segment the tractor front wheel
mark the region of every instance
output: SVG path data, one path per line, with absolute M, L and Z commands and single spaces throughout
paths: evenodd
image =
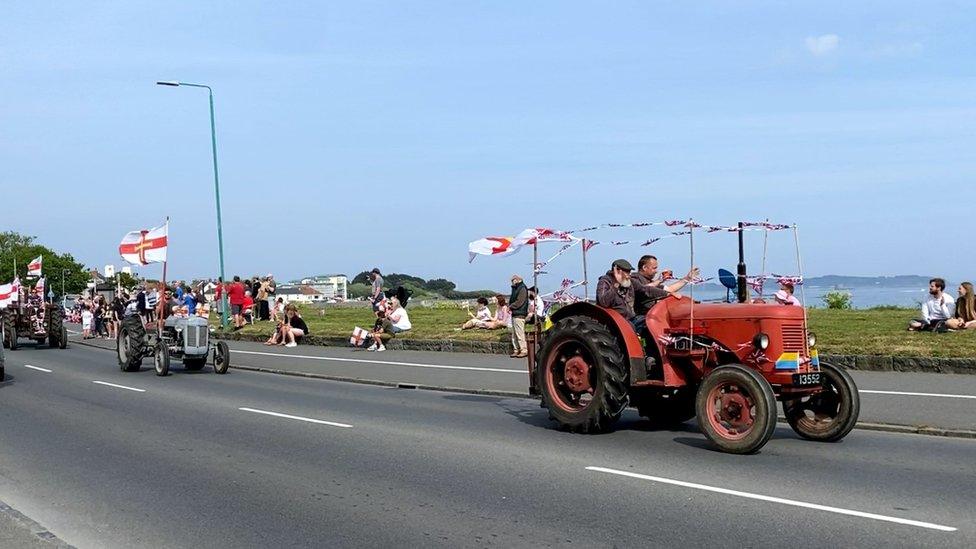
M 537 383 L 542 395 L 543 406 L 549 410 L 550 418 L 558 422 L 560 427 L 574 432 L 595 433 L 608 431 L 628 405 L 627 381 L 628 365 L 617 338 L 606 326 L 594 319 L 584 316 L 571 316 L 558 321 L 548 334 L 539 356 Z
M 823 389 L 818 393 L 797 399 L 783 401 L 783 408 L 787 420 L 796 433 L 809 440 L 828 442 L 834 442 L 843 438 L 855 427 L 859 414 L 859 393 L 854 381 L 846 371 L 832 364 L 820 363 L 823 380 Z
M 224 341 L 219 341 L 216 345 L 213 356 L 213 362 L 214 372 L 218 374 L 226 374 L 230 364 L 230 353 L 228 344 Z
M 154 355 L 154 363 L 155 371 L 157 376 L 164 376 L 168 375 L 170 363 L 170 354 L 167 345 L 163 340 L 157 343 Z
M 117 337 L 117 357 L 120 368 L 123 372 L 134 372 L 139 371 L 146 348 L 146 335 L 145 328 L 138 316 L 124 318 Z
M 715 369 L 703 379 L 696 398 L 696 415 L 700 428 L 709 440 L 722 451 L 739 454 L 749 454 L 758 451 L 772 437 L 777 421 L 777 410 L 775 396 L 770 385 L 758 372 L 741 365 L 726 365 Z

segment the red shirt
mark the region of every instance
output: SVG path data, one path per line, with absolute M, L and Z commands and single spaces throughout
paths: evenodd
M 242 305 L 244 301 L 245 291 L 243 284 L 239 282 L 235 282 L 230 284 L 227 290 L 229 302 L 233 305 Z
M 215 299 L 219 301 L 221 299 L 223 292 L 223 284 L 218 284 L 215 290 Z
M 244 296 L 243 301 L 242 307 L 246 309 L 249 308 L 253 307 L 254 303 L 253 299 L 249 296 Z

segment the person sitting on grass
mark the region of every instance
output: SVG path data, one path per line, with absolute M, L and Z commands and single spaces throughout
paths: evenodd
M 385 310 L 380 309 L 375 312 L 377 318 L 374 324 L 373 328 L 368 337 L 372 339 L 373 343 L 366 350 L 371 351 L 382 352 L 386 350 L 385 344 L 394 337 L 393 323 L 387 317 Z
M 494 317 L 485 323 L 483 328 L 488 330 L 505 329 L 509 327 L 511 323 L 511 318 L 506 297 L 498 294 L 495 299 L 497 308 Z
M 470 319 L 462 325 L 461 330 L 464 330 L 476 328 L 485 328 L 492 319 L 491 311 L 488 306 L 488 300 L 484 297 L 479 297 L 477 300 L 477 307 L 474 313 L 468 311 Z
M 929 283 L 929 292 L 930 296 L 926 302 L 921 305 L 921 318 L 911 320 L 908 331 L 929 331 L 944 332 L 946 328 L 946 321 L 955 316 L 955 303 L 953 298 L 945 293 L 945 280 L 941 278 L 932 278 Z
M 412 327 L 407 311 L 402 307 L 398 298 L 394 297 L 389 300 L 390 302 L 388 317 L 393 326 L 393 333 L 395 334 L 410 330 Z
M 254 319 L 253 311 L 254 305 L 254 301 L 250 291 L 245 291 L 245 292 L 241 308 L 241 314 L 244 324 L 254 324 Z
M 297 308 L 294 304 L 290 304 L 285 307 L 285 317 L 283 322 L 279 323 L 276 332 L 265 343 L 265 345 L 279 345 L 289 347 L 293 347 L 297 346 L 297 341 L 301 340 L 308 333 L 308 329 L 307 325 L 298 312 Z
M 963 282 L 958 289 L 958 297 L 955 302 L 956 307 L 954 316 L 946 321 L 946 326 L 952 330 L 976 330 L 976 294 L 974 294 L 974 288 L 972 283 L 968 282 Z
M 278 297 L 270 311 L 271 315 L 271 321 L 275 322 L 279 322 L 280 316 L 284 314 L 284 306 L 283 298 Z

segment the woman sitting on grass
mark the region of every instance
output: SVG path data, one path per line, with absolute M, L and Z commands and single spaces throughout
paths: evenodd
M 483 328 L 491 330 L 508 328 L 511 323 L 511 317 L 506 297 L 497 294 L 496 299 L 497 308 L 494 318 L 486 322 Z
M 412 327 L 407 311 L 402 307 L 398 298 L 394 297 L 389 300 L 390 303 L 388 317 L 393 326 L 393 333 L 395 334 L 410 330 Z
M 492 320 L 491 312 L 488 306 L 488 299 L 480 296 L 477 300 L 477 307 L 475 313 L 468 311 L 468 313 L 471 318 L 462 325 L 461 329 L 464 330 L 476 328 L 485 328 L 488 322 Z
M 956 301 L 955 316 L 946 321 L 946 325 L 949 329 L 958 330 L 976 329 L 976 295 L 974 292 L 973 284 L 969 282 L 963 282 L 958 289 L 958 297 Z
M 308 333 L 308 329 L 307 325 L 298 313 L 297 308 L 294 304 L 288 304 L 285 308 L 285 315 L 284 322 L 279 323 L 277 330 L 265 343 L 265 345 L 282 345 L 288 347 L 293 347 L 297 346 L 297 341 L 304 337 Z

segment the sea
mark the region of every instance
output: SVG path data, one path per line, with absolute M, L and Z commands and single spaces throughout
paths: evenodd
M 829 292 L 841 292 L 850 294 L 853 307 L 857 309 L 866 309 L 881 306 L 895 306 L 911 308 L 918 308 L 928 295 L 927 287 L 876 287 L 872 286 L 843 288 L 808 286 L 801 289 L 798 285 L 795 294 L 798 298 L 805 299 L 806 306 L 819 307 L 824 307 L 823 296 Z M 724 300 L 726 296 L 726 288 L 708 283 L 695 288 L 694 292 L 695 300 L 710 301 Z M 771 283 L 772 292 L 766 291 L 767 301 L 779 286 Z M 688 295 L 690 290 L 686 287 L 681 293 Z M 756 293 L 750 290 L 752 297 L 759 297 Z

